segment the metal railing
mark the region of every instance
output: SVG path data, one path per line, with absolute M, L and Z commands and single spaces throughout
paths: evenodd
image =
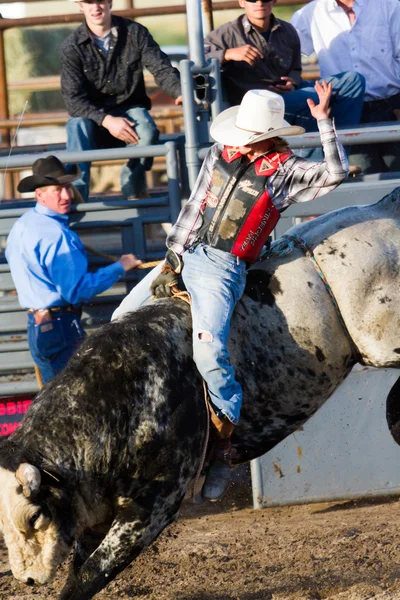
M 134 201 L 104 197 L 101 202 L 93 201 L 73 207 L 70 217 L 71 227 L 81 235 L 84 242 L 93 244 L 109 254 L 133 252 L 146 262 L 161 259 L 164 254 L 165 234 L 162 223 L 175 223 L 181 208 L 177 146 L 172 140 L 160 145 L 101 150 L 69 153 L 65 151 L 57 152 L 58 158 L 66 163 L 87 161 L 118 160 L 142 157 L 165 157 L 168 180 L 168 193 Z M 26 339 L 26 311 L 18 305 L 16 296 L 10 294 L 14 287 L 9 268 L 2 257 L 0 270 L 0 396 L 37 392 L 37 385 L 33 377 L 33 365 Z M 86 327 L 92 328 L 108 320 L 126 292 L 126 286 L 131 287 L 140 277 L 140 271 L 134 271 L 125 275 L 126 284 L 118 283 L 110 290 L 92 299 L 84 308 L 84 318 Z M 34 204 L 30 200 L 4 205 L 0 211 L 0 238 L 4 248 L 5 239 L 16 220 Z M 0 171 L 8 165 L 11 169 L 32 166 L 32 154 L 0 157 Z M 104 259 L 95 257 L 91 261 L 94 265 L 104 264 Z M 19 378 L 21 373 L 28 373 L 19 381 L 10 381 L 8 375 Z M 40 159 L 49 156 L 47 152 L 35 155 Z M 158 232 L 148 237 L 148 227 Z M 29 381 L 23 380 L 31 373 Z
M 108 161 L 124 159 L 154 157 L 162 156 L 166 158 L 166 168 L 168 180 L 168 193 L 171 211 L 171 219 L 175 221 L 181 208 L 181 196 L 180 192 L 177 147 L 175 142 L 170 141 L 163 144 L 151 146 L 128 146 L 125 148 L 115 148 L 100 150 L 94 150 L 78 152 L 69 152 L 65 151 L 57 152 L 57 157 L 62 161 L 66 163 L 100 161 L 104 160 Z M 32 154 L 23 154 L 6 157 L 0 157 L 0 169 L 11 168 L 32 167 Z M 35 160 L 49 156 L 50 152 L 40 153 L 35 155 Z
M 51 15 L 13 19 L 0 18 L 0 120 L 1 124 L 0 129 L 1 140 L 0 146 L 6 147 L 10 145 L 10 128 L 4 125 L 4 121 L 9 119 L 9 110 L 7 76 L 5 57 L 4 31 L 14 28 L 21 28 L 39 26 L 51 26 L 72 23 L 82 23 L 82 16 L 79 12 L 75 14 Z M 124 10 L 115 11 L 115 14 L 134 19 L 151 16 L 160 16 L 172 14 L 184 14 L 188 11 L 184 3 L 183 5 L 161 6 L 145 8 L 128 8 Z M 238 8 L 237 0 L 229 0 L 222 2 L 215 2 L 210 7 L 210 0 L 203 0 L 204 12 L 209 20 L 209 29 L 212 24 L 212 12 Z M 13 181 L 11 177 L 7 175 L 4 190 L 6 197 L 12 197 L 14 189 Z M 280 0 L 280 6 L 288 6 L 298 4 L 306 4 L 309 0 Z M 127 0 L 127 4 L 133 4 L 133 0 Z M 28 4 L 38 0 L 27 0 Z M 10 0 L 11 3 L 19 0 Z

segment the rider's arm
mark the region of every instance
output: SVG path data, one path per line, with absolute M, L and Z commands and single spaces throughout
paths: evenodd
M 287 171 L 282 191 L 285 197 L 283 208 L 293 203 L 309 201 L 326 194 L 334 189 L 347 178 L 349 170 L 347 157 L 343 147 L 338 139 L 332 119 L 321 119 L 318 123 L 325 160 L 321 162 L 309 161 L 296 156 L 285 163 L 284 167 Z

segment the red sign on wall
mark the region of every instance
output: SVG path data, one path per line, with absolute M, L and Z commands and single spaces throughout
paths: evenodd
M 32 396 L 25 395 L 23 396 L 16 396 L 0 398 L 0 437 L 10 436 L 20 424 L 24 415 L 32 401 Z

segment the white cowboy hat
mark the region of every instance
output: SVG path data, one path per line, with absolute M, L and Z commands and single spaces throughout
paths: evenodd
M 277 136 L 286 136 L 299 135 L 305 132 L 304 128 L 297 126 L 291 126 L 284 118 L 285 107 L 283 98 L 274 92 L 263 90 L 250 90 L 244 96 L 239 106 L 232 107 L 219 114 L 213 122 L 210 129 L 210 135 L 218 142 L 228 146 L 244 146 Z

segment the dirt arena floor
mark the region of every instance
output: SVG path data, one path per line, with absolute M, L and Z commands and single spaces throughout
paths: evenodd
M 250 485 L 246 481 L 232 486 L 227 496 L 220 503 L 196 505 L 185 503 L 182 507 L 178 520 L 167 529 L 152 546 L 148 549 L 107 588 L 96 596 L 99 600 L 123 600 L 134 598 L 143 600 L 400 600 L 400 501 L 396 498 L 276 508 L 253 511 Z M 7 556 L 2 545 L 0 572 L 0 600 L 56 600 L 66 575 L 66 566 L 61 567 L 55 582 L 43 587 L 27 587 L 13 579 L 7 563 Z

